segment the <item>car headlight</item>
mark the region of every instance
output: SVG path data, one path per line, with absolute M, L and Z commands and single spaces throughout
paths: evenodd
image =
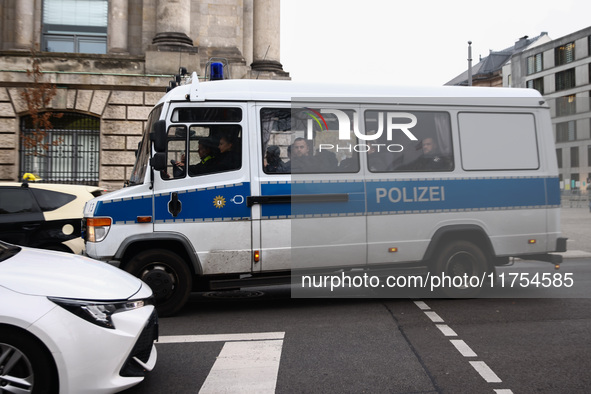
M 85 226 L 83 225 L 85 229 L 85 238 L 87 242 L 100 242 L 104 240 L 108 234 L 111 226 L 112 222 L 111 218 L 102 217 L 100 218 L 85 218 Z
M 137 300 L 131 300 L 111 302 L 104 302 L 88 300 L 80 300 L 52 297 L 48 297 L 48 299 L 79 317 L 92 323 L 102 327 L 113 329 L 115 328 L 111 318 L 113 314 L 126 311 L 137 309 L 145 306 L 151 304 L 151 299 Z

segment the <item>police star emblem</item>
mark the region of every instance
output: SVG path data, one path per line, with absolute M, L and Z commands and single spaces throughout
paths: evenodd
M 225 198 L 222 196 L 216 196 L 213 201 L 214 206 L 219 209 L 223 208 L 225 206 L 226 202 Z

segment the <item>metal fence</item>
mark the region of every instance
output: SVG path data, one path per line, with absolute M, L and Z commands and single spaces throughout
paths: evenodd
M 590 191 L 586 190 L 563 190 L 561 193 L 561 206 L 563 207 L 576 208 L 589 207 L 591 203 L 591 195 Z
M 44 182 L 56 183 L 98 185 L 99 179 L 100 131 L 100 122 L 99 118 L 77 113 L 63 113 L 61 118 L 50 118 L 53 128 L 47 131 L 44 140 L 34 146 L 25 148 L 21 142 L 19 179 L 26 173 L 32 173 L 40 177 Z M 22 136 L 33 135 L 35 131 L 30 116 L 23 116 L 21 120 L 20 128 Z

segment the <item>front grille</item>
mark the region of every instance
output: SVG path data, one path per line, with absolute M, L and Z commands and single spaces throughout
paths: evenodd
M 124 377 L 139 377 L 144 376 L 146 372 L 144 369 L 134 358 L 138 359 L 144 363 L 148 361 L 154 341 L 158 340 L 158 317 L 155 309 L 147 323 L 144 329 L 140 335 L 131 352 L 123 366 L 119 374 Z

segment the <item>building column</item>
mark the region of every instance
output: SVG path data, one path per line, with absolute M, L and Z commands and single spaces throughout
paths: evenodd
M 20 50 L 29 50 L 33 45 L 34 19 L 34 0 L 18 0 L 15 5 L 15 49 Z
M 254 0 L 253 9 L 253 62 L 251 66 L 253 71 L 266 71 L 283 73 L 283 67 L 279 61 L 280 57 L 280 4 L 279 0 Z
M 111 0 L 109 8 L 108 35 L 108 47 L 107 49 L 108 53 L 128 53 L 128 0 Z
M 152 42 L 154 45 L 163 46 L 178 46 L 193 47 L 193 40 L 189 37 L 191 24 L 190 14 L 191 8 L 190 0 L 158 0 L 156 11 L 156 34 Z

